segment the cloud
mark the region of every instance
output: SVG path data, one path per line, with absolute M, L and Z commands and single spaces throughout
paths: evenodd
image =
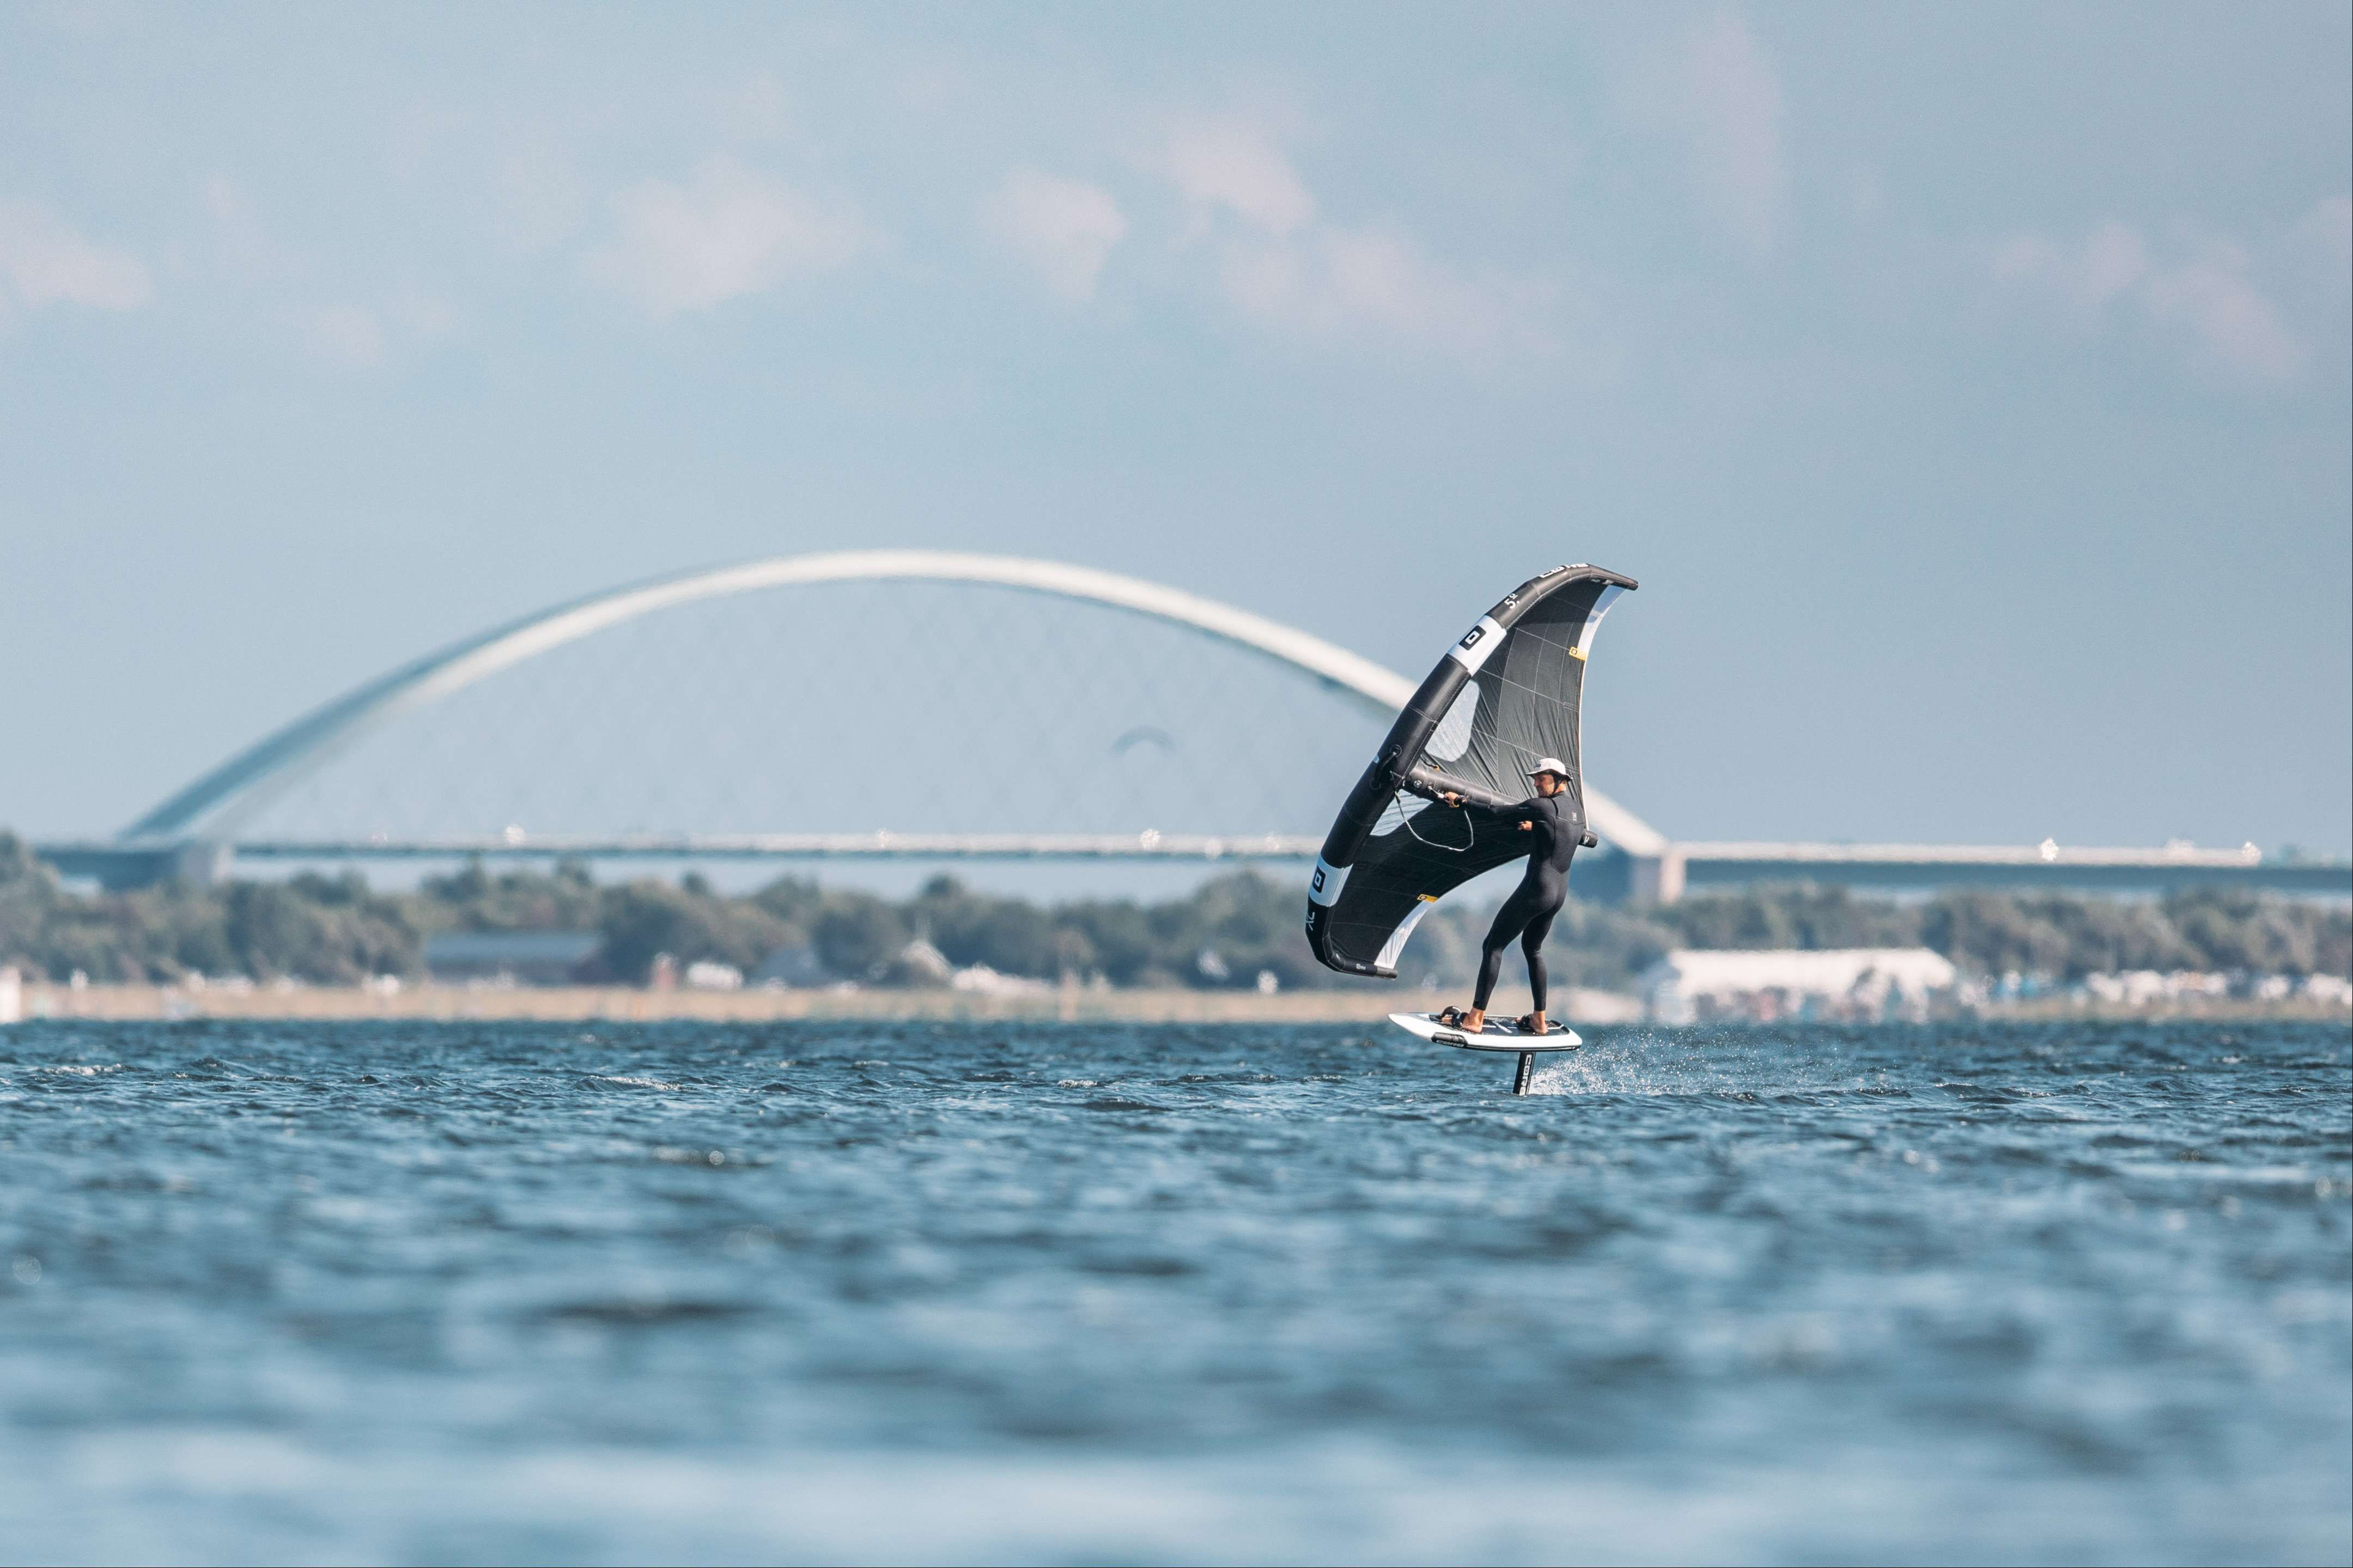
M 1030 169 L 1015 170 L 986 205 L 983 216 L 987 228 L 1039 273 L 1054 291 L 1071 300 L 1091 299 L 1110 253 L 1127 234 L 1127 223 L 1112 194 L 1093 184 L 1052 177 Z
M 1502 341 L 1538 292 L 1528 288 L 1465 279 L 1431 258 L 1409 236 L 1377 229 L 1351 230 L 1326 225 L 1287 243 L 1233 244 L 1226 248 L 1220 273 L 1229 296 L 1246 311 L 1262 320 L 1330 337 L 1364 328 L 1461 350 L 1484 349 Z
M 649 180 L 617 195 L 610 205 L 618 234 L 586 258 L 588 277 L 629 295 L 657 319 L 707 309 L 845 265 L 868 246 L 864 226 L 846 211 L 831 208 L 759 172 L 723 159 L 707 165 L 685 184 Z
M 1784 221 L 1788 181 L 1784 140 L 1784 95 L 1778 69 L 1743 16 L 1727 9 L 1696 23 L 1623 75 L 1619 97 L 1630 122 L 1681 144 L 1700 205 L 1738 246 L 1758 259 L 1769 256 L 1778 245 Z
M 1486 351 L 1519 329 L 1528 338 L 1527 320 L 1544 291 L 1520 282 L 1467 276 L 1432 256 L 1410 235 L 1391 226 L 1351 226 L 1320 218 L 1318 203 L 1280 147 L 1261 127 L 1242 119 L 1195 120 L 1177 126 L 1155 164 L 1196 210 L 1187 245 L 1208 241 L 1216 258 L 1219 284 L 1228 300 L 1252 318 L 1288 330 L 1327 338 L 1366 330 L 1463 352 Z
M 2316 245 L 2327 258 L 2336 265 L 2338 278 L 2344 278 L 2343 268 L 2353 262 L 2353 197 L 2333 196 L 2316 202 L 2298 225 L 2299 234 Z
M 2112 220 L 2075 242 L 2032 235 L 2016 237 L 1995 249 L 1991 268 L 1997 280 L 2052 297 L 2089 326 L 2120 312 L 2185 337 L 2200 357 L 2215 367 L 2255 380 L 2282 380 L 2302 368 L 2306 351 L 2286 330 L 2274 303 L 2253 281 L 2252 257 L 2242 245 L 2215 237 L 2194 237 L 2181 243 L 2172 258 L 2159 258 L 2143 235 Z
M 1229 118 L 1191 121 L 1178 127 L 1166 144 L 1163 170 L 1187 199 L 1205 208 L 1222 208 L 1256 227 L 1276 236 L 1293 233 L 1313 219 L 1316 205 L 1304 184 L 1281 152 L 1260 128 L 1246 121 Z
M 11 305 L 29 310 L 60 302 L 120 311 L 147 306 L 155 296 L 147 267 L 134 255 L 91 241 L 46 207 L 33 202 L 0 199 L 0 310 Z
M 2032 235 L 2015 237 L 1997 249 L 1992 267 L 1997 279 L 2031 283 L 2055 293 L 2083 311 L 2098 311 L 2147 277 L 2149 262 L 2147 245 L 2136 231 L 2112 221 L 2100 226 L 2080 243 L 2068 244 Z
M 306 338 L 313 351 L 324 358 L 351 368 L 369 368 L 382 363 L 387 351 L 387 336 L 381 318 L 371 309 L 354 306 L 333 306 L 314 312 L 307 324 Z
M 313 353 L 332 363 L 350 369 L 372 369 L 384 363 L 396 350 L 411 348 L 448 336 L 455 326 L 455 311 L 440 298 L 409 289 L 380 306 L 335 304 L 311 311 L 302 323 L 305 341 Z
M 2272 302 L 2248 278 L 2249 259 L 2242 247 L 2214 240 L 2201 247 L 2200 253 L 2174 267 L 2153 269 L 2144 286 L 2147 307 L 2155 319 L 2185 327 L 2213 360 L 2233 370 L 2265 379 L 2285 378 L 2302 366 L 2305 350 L 2285 331 Z

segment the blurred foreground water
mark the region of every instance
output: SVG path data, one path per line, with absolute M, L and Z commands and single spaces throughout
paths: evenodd
M 1357 1026 L 30 1024 L 0 1032 L 0 1560 L 1809 1560 L 2347 1561 L 2353 1532 L 2353 1041 L 2343 1026 L 2179 1025 L 1587 1031 L 1590 1043 L 1510 1098 L 1510 1064 Z

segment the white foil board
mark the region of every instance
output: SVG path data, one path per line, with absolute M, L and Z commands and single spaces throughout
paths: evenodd
M 1521 1034 L 1514 1021 L 1490 1017 L 1482 1034 L 1470 1035 L 1458 1026 L 1440 1023 L 1434 1016 L 1401 1013 L 1389 1015 L 1390 1021 L 1409 1033 L 1436 1043 L 1468 1049 L 1512 1053 L 1574 1050 L 1584 1043 L 1573 1030 L 1556 1023 L 1549 1033 L 1542 1036 Z

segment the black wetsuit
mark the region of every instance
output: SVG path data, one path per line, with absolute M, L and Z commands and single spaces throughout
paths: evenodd
M 1523 880 L 1501 907 L 1484 942 L 1473 1007 L 1483 1014 L 1499 976 L 1504 952 L 1516 937 L 1525 956 L 1535 1011 L 1546 1011 L 1548 978 L 1540 950 L 1567 896 L 1568 868 L 1584 832 L 1567 816 L 1567 793 L 1551 796 L 1535 796 L 1500 815 L 1509 831 L 1519 831 L 1518 822 L 1529 823 L 1530 852 Z

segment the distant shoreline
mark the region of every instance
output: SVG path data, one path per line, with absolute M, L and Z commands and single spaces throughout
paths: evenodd
M 360 987 L 259 984 L 245 987 L 29 983 L 23 989 L 23 1020 L 171 1021 L 192 1018 L 274 1020 L 504 1020 L 565 1022 L 759 1022 L 818 1019 L 1232 1023 L 1379 1022 L 1391 1012 L 1429 1010 L 1461 995 L 1390 986 L 1262 994 L 1254 991 L 1060 989 L 1006 995 L 942 989 L 662 991 L 617 986 L 412 986 L 394 991 Z M 2231 998 L 2173 999 L 2138 1007 L 2046 997 L 1987 1005 L 1974 1016 L 1992 1020 L 2165 1019 L 2345 1021 L 2346 1010 L 2296 999 L 2265 1002 Z M 1555 1016 L 1578 1025 L 1645 1024 L 1638 999 L 1613 993 L 1577 989 Z M 1524 989 L 1498 993 L 1493 1010 L 1503 1016 L 1525 1013 L 1531 1000 Z
M 948 989 L 828 989 L 656 990 L 615 986 L 407 986 L 393 991 L 362 987 L 255 985 L 237 988 L 37 983 L 24 986 L 24 1016 L 128 1021 L 190 1018 L 617 1021 L 767 1021 L 798 1019 L 1029 1020 L 1175 1022 L 1378 1022 L 1393 1011 L 1425 1010 L 1468 998 L 1391 986 L 1264 994 L 1240 990 L 1059 988 L 1004 995 Z M 1575 992 L 1567 1017 L 1577 1022 L 1631 1022 L 1641 1016 L 1635 999 L 1600 992 Z M 1530 1000 L 1525 990 L 1497 994 L 1495 1012 L 1524 1013 Z

